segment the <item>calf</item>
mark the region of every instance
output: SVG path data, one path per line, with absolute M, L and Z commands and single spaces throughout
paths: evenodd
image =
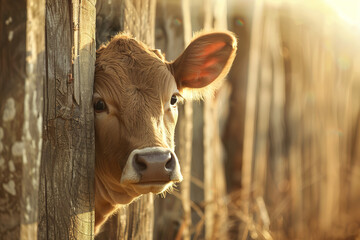
M 236 40 L 232 33 L 226 32 L 215 32 L 201 35 L 193 40 L 181 55 L 174 62 L 167 62 L 159 51 L 150 48 L 144 44 L 125 34 L 120 34 L 114 37 L 106 46 L 102 46 L 97 52 L 95 75 L 94 95 L 93 99 L 95 116 L 96 156 L 95 181 L 95 232 L 98 232 L 100 227 L 118 206 L 130 203 L 139 196 L 151 192 L 156 194 L 164 192 L 175 183 L 182 181 L 179 162 L 174 152 L 174 132 L 178 114 L 177 104 L 183 97 L 188 98 L 201 97 L 204 93 L 215 89 L 219 82 L 228 72 L 235 56 L 236 48 Z

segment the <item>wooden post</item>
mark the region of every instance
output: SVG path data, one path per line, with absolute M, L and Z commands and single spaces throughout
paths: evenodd
M 192 122 L 193 114 L 192 102 L 186 102 L 182 110 L 182 114 L 179 114 L 178 123 L 178 137 L 179 141 L 177 144 L 177 152 L 180 162 L 184 179 L 181 185 L 181 194 L 182 206 L 184 211 L 183 222 L 182 230 L 178 236 L 179 239 L 182 236 L 184 240 L 187 240 L 191 238 L 190 230 L 191 222 L 191 204 L 190 189 L 191 171 L 192 149 L 192 136 L 193 126 Z M 182 11 L 184 26 L 184 42 L 186 47 L 190 43 L 192 35 L 191 27 L 190 6 L 188 0 L 182 0 Z
M 44 51 L 45 45 L 44 36 L 44 0 L 35 1 L 20 1 L 10 4 L 4 1 L 0 1 L 0 41 L 1 45 L 0 54 L 0 67 L 1 71 L 0 82 L 0 177 L 1 184 L 0 204 L 0 239 L 36 239 L 37 231 L 37 221 L 39 169 L 41 152 L 42 116 L 42 84 L 44 73 Z
M 38 201 L 39 179 L 42 146 L 43 118 L 43 83 L 45 79 L 45 0 L 27 1 L 26 47 L 27 56 L 26 59 L 26 73 L 25 86 L 24 109 L 23 142 L 24 147 L 23 158 L 22 190 L 21 203 L 21 208 L 22 214 L 20 239 L 26 240 L 37 239 L 38 229 Z
M 203 128 L 204 160 L 204 185 L 205 207 L 205 239 L 215 239 L 222 238 L 227 239 L 227 208 L 224 201 L 226 193 L 226 188 L 223 156 L 222 151 L 221 132 L 219 121 L 226 117 L 221 115 L 219 110 L 228 107 L 229 87 L 227 81 L 224 81 L 223 85 L 217 91 L 215 96 L 209 96 L 204 100 L 203 109 L 203 114 L 204 124 Z M 207 0 L 204 5 L 205 7 L 204 26 L 205 30 L 213 29 L 220 30 L 227 30 L 227 1 L 221 0 Z
M 21 205 L 22 199 L 22 180 L 23 170 L 29 170 L 23 163 L 22 155 L 24 146 L 23 142 L 24 108 L 26 69 L 26 0 L 12 2 L 0 0 L 0 68 L 0 166 L 0 239 L 20 239 L 20 227 L 23 216 Z M 35 141 L 37 145 L 37 139 Z
M 92 239 L 94 232 L 94 135 L 92 101 L 94 64 L 95 60 L 95 0 L 80 1 L 76 0 L 71 2 L 65 1 L 48 0 L 46 4 L 46 49 L 45 53 L 46 65 L 46 73 L 44 85 L 44 99 L 43 142 L 40 175 L 38 239 Z
M 256 93 L 258 86 L 258 80 L 257 76 L 259 67 L 259 51 L 261 43 L 261 28 L 262 20 L 263 0 L 256 0 L 254 8 L 254 18 L 252 27 L 251 40 L 249 62 L 249 71 L 247 92 L 246 103 L 245 122 L 244 141 L 243 162 L 242 171 L 242 185 L 244 197 L 244 213 L 246 217 L 250 212 L 251 188 L 253 157 L 254 141 L 256 109 L 256 103 L 257 97 Z
M 94 146 L 92 100 L 93 78 L 95 55 L 94 39 L 95 17 L 94 1 L 79 1 L 67 2 L 47 1 L 45 6 L 45 0 L 26 0 L 9 3 L 1 0 L 0 7 L 1 58 L 0 95 L 0 166 L 1 192 L 0 239 L 90 239 L 93 235 L 93 207 L 94 191 L 93 187 L 94 153 Z
M 217 179 L 214 179 L 214 162 L 218 156 L 217 156 L 217 146 L 214 145 L 215 136 L 218 130 L 216 121 L 214 118 L 214 113 L 216 101 L 213 96 L 209 96 L 204 100 L 202 112 L 204 124 L 203 127 L 203 143 L 204 147 L 203 156 L 204 180 L 203 178 L 204 186 L 204 197 L 205 205 L 204 209 L 205 225 L 205 239 L 211 239 L 214 228 L 214 218 L 215 210 L 214 205 L 215 201 L 214 196 L 214 192 L 217 190 L 213 183 L 217 181 Z M 213 6 L 213 0 L 204 0 L 204 27 L 205 31 L 210 31 L 213 27 L 213 21 L 214 17 Z

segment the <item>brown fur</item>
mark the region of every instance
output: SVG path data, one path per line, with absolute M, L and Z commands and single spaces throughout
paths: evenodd
M 96 145 L 95 212 L 96 219 L 95 228 L 97 233 L 100 226 L 115 209 L 117 204 L 128 204 L 143 193 L 134 187 L 120 184 L 119 180 L 129 155 L 135 149 L 140 149 L 148 147 L 159 147 L 174 150 L 174 132 L 177 119 L 177 107 L 170 105 L 170 100 L 173 94 L 177 95 L 179 91 L 183 93 L 188 89 L 198 88 L 197 92 L 204 92 L 204 88 L 226 75 L 234 59 L 236 47 L 236 41 L 231 33 L 213 33 L 200 36 L 197 40 L 193 41 L 184 53 L 175 61 L 171 63 L 165 61 L 164 57 L 156 51 L 125 34 L 120 34 L 114 37 L 107 45 L 100 48 L 97 52 L 95 72 L 94 103 L 101 99 L 106 103 L 107 109 L 103 112 L 96 112 L 95 117 Z

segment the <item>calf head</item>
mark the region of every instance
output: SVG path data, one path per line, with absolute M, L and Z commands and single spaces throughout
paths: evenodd
M 151 49 L 144 44 L 126 35 L 120 34 L 114 37 L 107 45 L 100 48 L 97 52 L 94 94 L 93 98 L 95 114 L 96 156 L 95 182 L 96 190 L 95 202 L 96 228 L 100 225 L 115 208 L 116 204 L 128 204 L 142 194 L 164 192 L 173 184 L 182 180 L 179 162 L 174 152 L 174 133 L 178 115 L 177 103 L 184 97 L 199 97 L 206 91 L 214 89 L 217 84 L 227 73 L 234 59 L 236 48 L 236 38 L 229 32 L 215 32 L 208 34 L 204 34 L 194 39 L 182 54 L 174 62 L 167 62 L 159 51 Z

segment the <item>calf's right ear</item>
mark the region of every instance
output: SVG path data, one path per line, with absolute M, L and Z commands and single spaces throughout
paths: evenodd
M 179 90 L 181 91 L 187 88 L 196 89 L 202 91 L 202 89 L 210 85 L 212 86 L 218 84 L 211 84 L 225 77 L 225 76 L 229 71 L 235 56 L 237 47 L 237 42 L 235 36 L 229 32 L 214 32 L 212 33 L 204 34 L 194 39 L 179 57 L 173 62 L 169 64 L 171 68 Z

